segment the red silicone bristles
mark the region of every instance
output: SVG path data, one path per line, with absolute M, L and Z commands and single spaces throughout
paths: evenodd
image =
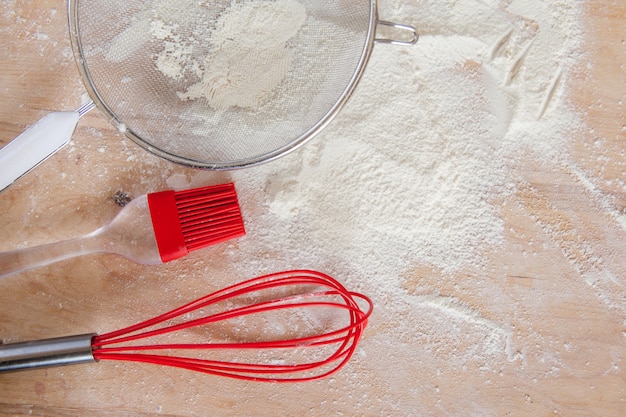
M 210 374 L 247 380 L 285 382 L 294 381 L 308 381 L 328 376 L 343 367 L 354 353 L 372 310 L 372 303 L 367 296 L 349 291 L 333 278 L 316 271 L 298 270 L 268 275 L 243 282 L 213 293 L 157 317 L 117 331 L 94 337 L 93 342 L 93 354 L 96 359 L 144 362 L 182 368 Z M 267 313 L 286 312 L 288 317 L 295 317 L 305 309 L 326 313 L 320 316 L 328 320 L 328 312 L 341 313 L 342 320 L 337 325 L 329 325 L 322 330 L 295 336 L 290 332 L 284 337 L 271 337 L 263 333 L 258 337 L 247 340 L 240 336 L 231 341 L 204 340 L 195 343 L 159 342 L 149 343 L 170 334 L 208 325 L 218 325 L 229 320 L 237 320 L 249 316 L 257 317 Z M 260 353 L 260 358 L 289 358 L 287 351 L 298 352 L 298 362 L 293 359 L 272 363 L 187 356 L 200 352 L 224 353 L 232 351 L 231 358 L 246 356 L 245 352 Z M 293 293 L 293 289 L 302 287 L 315 289 L 304 292 Z M 209 309 L 198 317 L 190 318 L 201 309 Z M 219 311 L 209 310 L 216 305 L 224 309 Z M 366 310 L 361 309 L 358 300 L 367 305 Z M 243 300 L 254 300 L 243 305 L 237 304 Z M 170 352 L 179 352 L 178 357 Z
M 234 185 L 230 183 L 181 191 L 166 191 L 147 195 L 156 239 L 161 258 L 165 262 L 185 256 L 188 252 L 244 235 L 245 229 Z

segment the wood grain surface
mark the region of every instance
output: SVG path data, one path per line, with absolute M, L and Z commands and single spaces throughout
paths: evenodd
M 472 337 L 441 339 L 432 352 L 419 345 L 396 352 L 393 345 L 404 341 L 390 339 L 388 354 L 381 358 L 356 357 L 350 369 L 326 380 L 296 386 L 240 382 L 154 366 L 109 362 L 0 375 L 0 416 L 304 416 L 400 415 L 449 416 L 586 416 L 617 417 L 626 415 L 626 80 L 626 3 L 611 0 L 585 0 L 583 60 L 568 91 L 585 116 L 586 128 L 570 141 L 569 157 L 581 170 L 573 171 L 570 165 L 550 167 L 529 160 L 514 167 L 526 181 L 504 204 L 502 214 L 507 230 L 504 249 L 489 255 L 495 266 L 488 276 L 471 275 L 471 279 L 440 274 L 427 267 L 416 266 L 404 284 L 408 293 L 421 294 L 427 287 L 459 301 L 478 314 L 472 318 L 482 330 L 500 322 L 519 348 L 498 356 L 471 356 L 472 348 L 499 333 L 474 331 Z M 147 268 L 115 256 L 95 255 L 62 262 L 0 281 L 0 339 L 3 343 L 115 329 L 161 312 L 229 283 L 222 254 L 233 246 L 210 247 L 202 258 L 192 256 L 168 265 Z M 119 209 L 112 197 L 120 190 L 132 196 L 168 188 L 167 179 L 174 175 L 191 175 L 192 171 L 152 156 L 122 136 L 95 110 L 82 118 L 70 145 L 0 194 L 0 251 L 63 239 L 89 232 L 107 222 Z M 66 2 L 57 0 L 4 1 L 0 8 L 0 147 L 50 111 L 77 109 L 84 91 L 71 52 L 67 28 Z M 364 336 L 363 352 L 386 324 L 379 322 Z M 206 177 L 215 183 L 231 180 L 230 173 L 212 173 Z M 387 372 L 368 366 L 368 359 L 384 362 Z M 207 287 L 205 275 L 212 275 L 211 287 Z M 498 291 L 482 291 L 488 286 Z

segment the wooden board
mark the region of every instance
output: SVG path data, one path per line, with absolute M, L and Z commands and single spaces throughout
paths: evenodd
M 363 357 L 399 316 L 372 325 L 363 343 L 363 353 L 349 370 L 327 380 L 301 385 L 284 385 L 245 383 L 152 366 L 104 363 L 0 375 L 0 416 L 64 416 L 345 415 L 510 415 L 623 416 L 626 412 L 626 240 L 626 70 L 626 7 L 622 1 L 586 1 L 584 23 L 586 38 L 583 47 L 593 65 L 582 62 L 570 94 L 585 112 L 587 128 L 573 138 L 569 157 L 581 168 L 577 173 L 564 166 L 550 168 L 527 160 L 515 168 L 526 181 L 503 205 L 502 217 L 508 229 L 504 249 L 489 255 L 494 266 L 489 275 L 449 276 L 418 265 L 405 281 L 405 291 L 422 297 L 435 291 L 442 297 L 461 301 L 458 312 L 473 322 L 474 330 L 457 339 L 454 318 L 443 316 L 450 326 L 448 335 L 425 335 L 423 344 L 399 347 L 405 340 L 388 340 L 388 355 Z M 175 264 L 148 268 L 111 255 L 95 255 L 67 261 L 0 281 L 0 339 L 10 342 L 113 329 L 153 315 L 204 293 L 207 279 L 192 272 L 200 270 L 212 276 L 213 290 L 230 282 L 221 253 L 231 248 L 212 248 L 205 258 L 190 257 Z M 96 111 L 82 118 L 71 144 L 0 195 L 0 251 L 78 236 L 102 225 L 120 209 L 112 198 L 119 190 L 133 196 L 168 188 L 167 179 L 174 175 L 191 175 L 192 171 L 154 157 L 124 138 Z M 0 147 L 50 111 L 77 109 L 84 91 L 72 57 L 67 31 L 66 3 L 58 0 L 27 0 L 3 4 L 0 28 Z M 507 331 L 497 343 L 518 347 L 498 355 L 472 355 L 474 347 L 490 344 L 485 338 L 499 335 L 494 322 Z M 209 178 L 216 183 L 231 179 L 228 173 L 214 173 Z

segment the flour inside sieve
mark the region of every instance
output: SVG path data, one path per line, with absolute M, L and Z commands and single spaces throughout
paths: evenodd
M 143 13 L 127 28 L 113 39 L 105 55 L 110 62 L 122 62 L 148 42 L 159 43 L 154 58 L 155 67 L 165 76 L 175 81 L 182 81 L 188 86 L 176 94 L 183 101 L 201 99 L 213 109 L 219 110 L 237 107 L 255 110 L 265 103 L 272 92 L 284 79 L 290 68 L 293 60 L 291 47 L 286 43 L 294 37 L 305 23 L 307 16 L 305 7 L 296 0 L 254 1 L 234 3 L 222 11 L 213 25 L 201 25 L 205 17 L 202 13 L 182 13 L 179 8 L 172 21 L 172 9 L 166 6 L 171 2 L 162 0 L 148 13 Z M 187 10 L 194 6 L 187 0 L 182 0 L 180 7 Z M 205 47 L 198 51 L 198 43 L 195 37 L 203 38 Z M 189 27 L 196 27 L 193 38 L 185 34 Z
M 374 43 L 377 21 L 376 0 L 143 0 L 70 0 L 70 32 L 79 69 L 91 98 L 114 124 L 126 126 L 125 135 L 155 154 L 185 165 L 211 169 L 243 168 L 272 160 L 301 146 L 327 125 L 347 101 L 363 73 Z
M 199 67 L 203 68 L 201 81 L 191 86 L 178 97 L 185 100 L 204 98 L 211 107 L 217 110 L 235 107 L 258 109 L 267 99 L 270 94 L 281 82 L 288 72 L 292 62 L 291 50 L 286 43 L 296 35 L 306 20 L 306 11 L 303 5 L 293 0 L 281 0 L 274 2 L 258 2 L 237 4 L 219 18 L 211 38 L 211 52 Z M 268 20 L 273 21 L 274 25 L 267 25 Z

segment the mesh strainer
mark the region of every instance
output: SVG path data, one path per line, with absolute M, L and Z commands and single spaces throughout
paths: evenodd
M 97 107 L 128 137 L 151 152 L 174 162 L 194 167 L 219 170 L 248 167 L 277 158 L 299 147 L 326 126 L 346 102 L 361 77 L 375 42 L 414 44 L 418 37 L 413 27 L 379 20 L 375 0 L 69 0 L 69 26 L 76 60 L 89 95 Z M 65 112 L 73 124 L 64 142 L 60 138 L 47 155 L 35 158 L 21 173 L 35 165 L 67 141 L 81 113 Z M 392 30 L 398 38 L 380 37 L 383 27 Z M 20 139 L 26 143 L 27 131 L 4 148 L 0 154 Z M 48 135 L 51 129 L 43 124 Z

